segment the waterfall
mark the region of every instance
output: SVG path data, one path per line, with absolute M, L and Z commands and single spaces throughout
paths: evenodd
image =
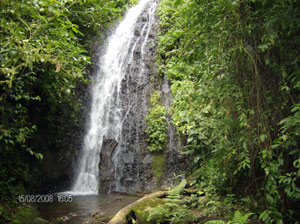
M 108 44 L 104 53 L 101 54 L 98 61 L 99 71 L 94 75 L 92 87 L 92 99 L 89 117 L 89 122 L 84 139 L 76 178 L 72 188 L 72 193 L 81 195 L 88 194 L 98 194 L 99 184 L 99 165 L 101 152 L 105 139 L 113 139 L 118 143 L 126 141 L 122 135 L 122 129 L 124 120 L 128 114 L 130 109 L 130 105 L 124 106 L 123 98 L 122 94 L 127 94 L 122 92 L 122 82 L 126 77 L 126 72 L 129 66 L 134 64 L 139 67 L 139 72 L 133 78 L 143 80 L 143 74 L 145 69 L 144 58 L 144 50 L 147 44 L 147 39 L 149 35 L 154 16 L 157 3 L 153 0 L 141 0 L 137 5 L 129 9 L 123 20 L 119 24 L 113 33 L 108 39 Z M 134 33 L 138 18 L 146 9 L 149 19 L 141 28 L 141 35 L 137 39 Z M 137 47 L 140 47 L 141 57 L 138 66 L 134 60 L 134 53 Z

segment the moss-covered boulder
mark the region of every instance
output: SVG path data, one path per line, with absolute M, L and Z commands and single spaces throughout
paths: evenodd
M 160 198 L 153 197 L 146 200 L 142 201 L 134 206 L 133 209 L 133 210 L 137 223 L 142 224 L 154 224 L 158 222 L 163 220 L 165 218 L 163 214 L 161 213 L 150 213 L 150 211 L 154 208 L 156 208 L 165 204 L 166 202 L 164 199 Z
M 152 222 L 147 220 L 149 213 L 149 209 L 154 206 L 162 205 L 164 204 L 164 200 L 162 198 L 168 195 L 168 191 L 159 191 L 145 196 L 137 201 L 127 206 L 119 211 L 108 224 L 127 224 L 128 222 L 128 218 L 130 221 L 133 217 L 137 219 L 137 224 L 141 224 L 154 223 Z M 145 214 L 143 213 L 146 212 Z

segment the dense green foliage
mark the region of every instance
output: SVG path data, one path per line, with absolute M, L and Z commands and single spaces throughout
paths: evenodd
M 299 56 L 300 42 L 299 36 L 300 30 L 300 2 L 296 0 L 238 0 L 234 1 L 224 0 L 188 0 L 163 0 L 160 5 L 159 12 L 161 31 L 159 41 L 157 61 L 159 65 L 159 76 L 165 76 L 170 80 L 174 99 L 171 110 L 172 121 L 186 143 L 186 154 L 191 154 L 194 161 L 195 174 L 198 175 L 198 186 L 206 189 L 207 194 L 223 196 L 233 195 L 240 201 L 253 201 L 248 205 L 263 223 L 292 223 L 300 219 L 298 211 L 299 210 L 300 188 L 299 190 L 300 160 L 299 140 L 300 106 L 299 92 L 300 84 L 300 60 Z
M 91 40 L 105 30 L 116 18 L 120 17 L 129 4 L 136 1 L 121 0 L 16 0 L 0 0 L 0 60 L 1 64 L 0 71 L 0 111 L 1 115 L 0 124 L 0 222 L 5 223 L 14 211 L 17 195 L 26 191 L 34 184 L 33 176 L 37 177 L 32 165 L 37 162 L 35 158 L 42 159 L 43 155 L 41 144 L 45 147 L 59 147 L 62 137 L 66 131 L 64 128 L 65 124 L 76 124 L 76 114 L 78 106 L 76 102 L 76 88 L 87 82 L 86 70 L 91 63 Z M 9 215 L 5 211 L 10 211 Z
M 167 196 L 157 201 L 157 205 L 153 206 L 146 207 L 144 215 L 147 216 L 144 220 L 147 218 L 147 221 L 141 223 L 166 223 L 179 224 L 183 223 L 188 224 L 192 223 L 205 224 L 244 224 L 248 223 L 250 216 L 254 214 L 250 212 L 245 214 L 244 214 L 238 210 L 235 211 L 230 218 L 224 218 L 226 211 L 230 206 L 234 206 L 233 201 L 225 201 L 219 204 L 221 205 L 219 209 L 217 209 L 218 205 L 211 200 L 208 200 L 204 192 L 198 189 L 186 189 L 187 182 L 184 178 L 179 184 L 169 191 Z M 221 207 L 224 209 L 220 209 Z
M 161 97 L 159 93 L 155 91 L 150 100 L 152 107 L 149 112 L 150 113 L 146 116 L 147 126 L 146 133 L 149 135 L 148 140 L 150 144 L 150 146 L 149 151 L 153 152 L 154 151 L 160 151 L 164 149 L 166 147 L 167 143 L 167 132 L 168 130 L 167 121 L 166 117 L 167 113 L 165 106 L 161 104 Z

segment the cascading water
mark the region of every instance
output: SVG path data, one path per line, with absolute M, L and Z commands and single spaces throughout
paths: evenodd
M 157 3 L 153 0 L 141 0 L 138 4 L 130 9 L 124 18 L 117 27 L 115 31 L 108 40 L 108 45 L 104 53 L 100 56 L 98 64 L 100 69 L 95 75 L 92 90 L 92 99 L 88 129 L 85 136 L 81 153 L 81 157 L 78 169 L 78 173 L 72 188 L 72 194 L 98 194 L 99 184 L 99 169 L 100 155 L 105 139 L 114 139 L 119 145 L 117 151 L 121 150 L 122 144 L 119 144 L 126 141 L 122 135 L 122 131 L 123 123 L 130 110 L 131 106 L 123 102 L 122 81 L 125 77 L 128 70 L 128 66 L 135 64 L 139 71 L 134 77 L 140 84 L 144 82 L 143 74 L 145 69 L 144 58 L 144 53 L 154 16 Z M 134 33 L 138 18 L 146 9 L 148 18 L 141 28 L 141 34 L 137 39 Z M 138 61 L 134 61 L 134 53 L 137 47 L 140 48 L 141 57 Z M 117 162 L 118 158 L 113 161 Z M 131 96 L 127 96 L 129 99 Z

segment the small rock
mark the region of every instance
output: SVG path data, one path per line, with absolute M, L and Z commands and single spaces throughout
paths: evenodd
M 143 164 L 152 164 L 153 160 L 152 156 L 149 154 L 148 153 L 142 161 Z
M 47 224 L 50 222 L 41 218 L 35 218 L 32 223 L 33 224 Z

